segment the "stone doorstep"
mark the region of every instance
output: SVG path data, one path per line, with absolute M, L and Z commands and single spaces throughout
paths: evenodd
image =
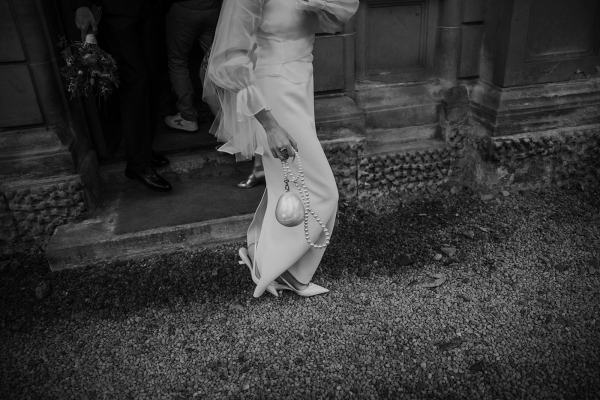
M 62 184 L 69 185 L 67 184 L 80 182 L 80 177 L 76 174 L 69 174 L 67 175 L 62 175 L 39 178 L 27 178 L 29 179 L 22 178 L 8 179 L 0 182 L 0 192 L 6 193 L 11 192 L 15 192 L 29 189 L 42 190 L 45 188 L 55 186 Z
M 37 128 L 19 129 L 0 132 L 0 176 L 4 180 L 27 178 L 39 178 L 56 175 L 73 173 L 73 164 L 71 155 L 66 146 L 61 143 L 56 132 L 51 129 L 35 127 Z
M 72 157 L 69 151 L 62 147 L 57 149 L 53 149 L 43 152 L 38 152 L 27 154 L 16 154 L 6 157 L 0 157 L 0 176 L 4 179 L 9 179 L 13 180 L 21 177 L 28 178 L 40 178 L 65 174 L 73 174 L 74 172 Z
M 171 163 L 166 167 L 159 169 L 159 172 L 171 172 L 180 175 L 193 172 L 205 176 L 216 176 L 233 172 L 236 167 L 235 157 L 217 151 L 213 149 L 203 149 L 192 152 L 167 155 Z M 101 166 L 100 169 L 100 177 L 103 182 L 113 182 L 120 184 L 128 182 L 128 178 L 124 176 L 125 162 L 117 162 Z
M 56 271 L 94 265 L 100 263 L 127 260 L 161 254 L 165 254 L 183 250 L 195 250 L 220 244 L 243 239 L 253 216 L 249 214 L 169 227 L 164 227 L 138 232 L 119 235 L 113 233 L 115 217 L 108 215 L 78 223 L 72 223 L 58 227 L 50 240 L 46 249 L 46 254 L 51 270 Z
M 27 153 L 44 152 L 46 149 L 57 148 L 62 146 L 57 134 L 52 129 L 42 128 L 31 128 L 29 129 L 12 130 L 0 132 L 0 157 L 9 156 L 13 156 L 18 153 Z

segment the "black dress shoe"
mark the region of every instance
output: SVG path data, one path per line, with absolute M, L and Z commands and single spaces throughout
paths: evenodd
M 156 172 L 153 168 L 148 168 L 142 172 L 139 172 L 127 169 L 125 170 L 125 174 L 128 178 L 137 180 L 139 181 L 149 188 L 156 191 L 165 192 L 171 191 L 172 187 L 170 183 Z
M 170 162 L 168 158 L 161 154 L 153 151 L 151 157 L 151 166 L 154 168 L 158 168 L 163 167 L 169 165 Z

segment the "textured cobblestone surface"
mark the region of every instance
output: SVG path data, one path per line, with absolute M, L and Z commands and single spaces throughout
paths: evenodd
M 501 138 L 493 141 L 493 155 L 496 162 L 501 166 L 505 168 L 507 173 L 511 176 L 510 181 L 515 184 L 525 186 L 533 184 L 556 185 L 562 186 L 574 182 L 583 182 L 600 178 L 600 129 L 584 129 L 567 132 L 559 132 L 537 136 L 535 135 L 522 136 L 511 138 Z
M 349 201 L 356 198 L 358 194 L 358 160 L 363 150 L 363 144 L 361 141 L 343 142 L 334 142 L 324 143 L 323 146 L 328 159 L 331 165 L 337 183 L 341 201 Z
M 3 234 L 0 240 L 6 240 L 3 247 L 3 253 L 10 253 L 13 246 L 26 245 L 33 242 L 41 246 L 57 226 L 64 224 L 75 219 L 81 215 L 85 209 L 82 184 L 78 177 L 68 177 L 63 180 L 50 182 L 46 184 L 40 184 L 36 186 L 24 187 L 6 190 L 2 195 L 4 210 L 0 217 L 3 222 L 12 220 L 12 227 L 7 235 Z
M 373 197 L 378 197 L 390 192 L 403 194 L 409 196 L 419 191 L 435 192 L 448 181 L 452 171 L 452 166 L 458 154 L 457 150 L 453 149 L 449 146 L 443 148 L 413 151 L 364 157 L 360 158 L 359 171 L 359 200 L 364 200 Z

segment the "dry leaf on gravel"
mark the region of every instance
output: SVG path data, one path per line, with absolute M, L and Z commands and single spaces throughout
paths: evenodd
M 454 349 L 460 347 L 464 341 L 460 338 L 459 337 L 455 337 L 447 341 L 441 341 L 436 343 L 436 345 L 440 351 L 446 351 Z
M 433 274 L 429 275 L 435 280 L 433 282 L 425 283 L 421 284 L 421 287 L 431 289 L 436 288 L 440 286 L 446 281 L 446 277 L 444 274 L 438 273 L 437 274 Z

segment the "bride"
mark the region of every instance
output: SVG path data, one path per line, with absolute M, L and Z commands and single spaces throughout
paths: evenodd
M 224 143 L 219 150 L 234 154 L 238 160 L 248 159 L 257 154 L 262 156 L 266 180 L 266 189 L 247 234 L 247 248 L 240 248 L 241 263 L 248 265 L 255 285 L 254 297 L 260 297 L 266 290 L 277 297 L 277 290 L 291 290 L 302 296 L 311 296 L 325 293 L 329 290 L 310 282 L 321 260 L 334 225 L 337 210 L 338 194 L 333 174 L 317 137 L 315 128 L 312 54 L 315 32 L 338 32 L 357 10 L 359 0 L 224 0 L 204 82 L 204 97 L 209 104 L 218 101 L 220 112 L 211 131 Z M 284 166 L 296 177 L 301 195 L 305 187 L 310 203 L 302 224 L 291 228 L 283 225 L 276 220 L 276 203 L 284 191 Z

